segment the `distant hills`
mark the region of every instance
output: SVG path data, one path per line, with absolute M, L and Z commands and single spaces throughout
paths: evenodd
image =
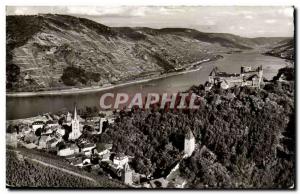
M 179 28 L 173 28 L 153 29 L 149 28 L 109 27 L 87 19 L 64 15 L 44 14 L 46 15 L 16 16 L 7 16 L 7 44 L 7 61 L 6 65 L 7 91 L 32 91 L 58 89 L 70 87 L 100 86 L 122 82 L 150 75 L 157 75 L 186 68 L 199 61 L 216 59 L 221 52 L 226 52 L 247 49 L 271 47 L 281 42 L 289 40 L 285 38 L 246 38 L 230 34 L 216 33 L 206 33 L 191 29 Z
M 276 46 L 266 53 L 266 54 L 282 58 L 290 60 L 294 60 L 295 56 L 294 52 L 294 40 L 292 39 L 288 39 L 286 40 L 280 41 Z

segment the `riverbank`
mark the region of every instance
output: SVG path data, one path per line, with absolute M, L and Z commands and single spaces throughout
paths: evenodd
M 107 92 L 116 93 L 124 92 L 133 95 L 137 93 L 141 93 L 145 94 L 154 92 L 159 93 L 171 93 L 188 90 L 191 86 L 195 85 L 204 84 L 208 79 L 210 73 L 214 67 L 218 67 L 222 71 L 233 73 L 239 73 L 240 71 L 241 65 L 246 65 L 254 68 L 259 65 L 263 65 L 263 76 L 271 80 L 278 72 L 278 70 L 288 65 L 285 60 L 277 57 L 267 56 L 257 52 L 258 53 L 252 52 L 235 53 L 231 54 L 222 53 L 223 58 L 215 61 L 206 62 L 192 69 L 181 72 L 177 72 L 175 73 L 181 75 L 174 76 L 175 72 L 168 77 L 154 80 L 143 83 L 128 84 L 125 86 L 109 86 L 113 89 L 102 88 L 95 92 L 78 93 L 78 91 L 75 91 L 66 95 L 52 95 L 21 97 L 6 97 L 6 119 L 11 120 L 32 117 L 50 112 L 55 113 L 59 111 L 72 110 L 74 109 L 74 105 L 76 102 L 78 108 L 81 108 L 99 106 L 99 102 L 100 96 Z M 201 70 L 197 70 L 200 66 Z M 98 91 L 100 90 L 106 90 L 104 91 Z
M 182 71 L 168 73 L 160 75 L 155 77 L 138 80 L 130 81 L 123 83 L 112 85 L 113 84 L 106 86 L 93 86 L 81 88 L 77 88 L 65 89 L 48 91 L 28 92 L 7 93 L 6 94 L 7 97 L 23 97 L 42 96 L 50 96 L 54 95 L 56 96 L 74 94 L 79 94 L 86 93 L 103 91 L 112 89 L 129 85 L 141 83 L 145 83 L 151 81 L 165 78 L 182 74 L 190 73 L 191 72 L 198 71 L 202 68 L 201 64 L 208 62 L 213 61 L 213 59 L 207 59 L 193 63 L 189 69 Z M 196 65 L 196 68 L 192 68 L 195 67 Z

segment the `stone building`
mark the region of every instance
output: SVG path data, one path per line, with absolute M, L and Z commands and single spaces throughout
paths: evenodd
M 124 184 L 131 185 L 133 184 L 133 172 L 130 168 L 127 162 L 124 167 L 122 175 L 122 179 L 124 183 Z
M 77 115 L 76 107 L 75 106 L 74 112 L 74 116 L 71 122 L 72 130 L 72 131 L 69 135 L 69 139 L 72 140 L 78 139 L 81 136 L 80 123 L 79 119 Z
M 205 90 L 209 90 L 215 85 L 219 86 L 223 89 L 227 89 L 236 86 L 247 86 L 260 88 L 261 82 L 262 84 L 263 71 L 262 66 L 256 67 L 258 68 L 253 69 L 250 67 L 243 66 L 242 65 L 240 74 L 232 74 L 224 72 L 220 72 L 218 68 L 216 67 L 213 69 L 209 76 L 209 80 L 208 81 L 205 85 Z

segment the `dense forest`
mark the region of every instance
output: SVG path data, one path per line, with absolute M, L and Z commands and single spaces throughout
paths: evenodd
M 93 81 L 98 82 L 100 78 L 99 77 L 99 73 L 90 72 L 86 72 L 84 69 L 76 67 L 66 67 L 68 68 L 64 69 L 62 77 L 62 80 L 65 85 L 72 86 L 76 85 L 76 83 L 86 84 L 92 80 Z
M 278 74 L 285 74 L 286 81 L 278 81 L 279 75 L 269 82 L 265 82 L 264 86 L 260 89 L 247 87 L 236 87 L 225 90 L 214 88 L 210 91 L 206 92 L 203 85 L 194 86 L 189 90 L 200 96 L 198 101 L 199 109 L 194 110 L 158 109 L 154 105 L 150 111 L 135 108 L 130 111 L 120 111 L 116 123 L 107 130 L 100 136 L 98 141 L 113 143 L 113 151 L 122 152 L 128 155 L 134 156 L 131 166 L 138 172 L 156 177 L 166 176 L 171 168 L 182 158 L 184 145 L 184 137 L 188 130 L 192 130 L 196 138 L 197 148 L 191 157 L 181 161 L 180 174 L 188 180 L 188 186 L 192 188 L 288 188 L 294 186 L 295 174 L 295 117 L 294 94 L 294 77 L 289 75 L 294 74 L 294 68 L 283 68 Z

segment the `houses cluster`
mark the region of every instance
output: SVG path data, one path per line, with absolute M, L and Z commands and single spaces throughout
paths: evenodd
M 110 177 L 119 179 L 125 184 L 131 187 L 142 188 L 162 188 L 171 186 L 177 188 L 183 188 L 187 182 L 184 178 L 180 177 L 179 169 L 180 161 L 175 162 L 176 165 L 171 169 L 168 176 L 155 179 L 150 175 L 141 174 L 134 171 L 130 166 L 133 157 L 126 155 L 123 153 L 116 153 L 112 151 L 113 146 L 112 144 L 97 142 L 99 143 L 93 143 L 82 135 L 83 131 L 83 126 L 90 126 L 91 130 L 87 133 L 96 134 L 101 134 L 105 128 L 104 126 L 115 121 L 112 117 L 106 118 L 93 117 L 83 120 L 77 113 L 76 106 L 75 108 L 73 116 L 69 113 L 65 115 L 64 122 L 59 117 L 46 120 L 39 120 L 32 122 L 31 126 L 22 129 L 20 133 L 8 133 L 7 138 L 7 142 L 11 145 L 16 146 L 17 141 L 25 147 L 29 149 L 41 149 L 55 153 L 60 157 L 61 157 L 71 165 L 81 168 L 89 168 L 104 172 Z M 196 148 L 195 138 L 191 130 L 186 133 L 184 144 L 184 155 L 183 159 L 191 156 Z M 66 130 L 63 126 L 68 125 L 71 131 Z M 68 138 L 64 137 L 67 133 Z
M 66 130 L 62 124 L 59 124 L 59 117 L 55 117 L 57 118 L 53 118 L 46 120 L 38 120 L 34 121 L 31 125 L 24 129 L 19 135 L 22 140 L 24 141 L 20 142 L 27 148 L 48 149 L 56 149 L 56 145 L 60 142 L 63 141 L 63 136 L 67 133 Z M 77 114 L 76 108 L 75 107 L 74 116 L 70 121 L 66 121 L 65 125 L 66 124 L 71 127 L 72 131 L 69 134 L 69 138 L 70 140 L 74 140 L 80 137 L 82 129 L 82 125 L 81 125 L 78 117 Z
M 86 156 L 90 156 L 92 151 L 95 147 L 95 145 L 90 143 L 90 142 L 81 138 L 83 131 L 84 126 L 88 126 L 92 129 L 91 133 L 99 134 L 103 132 L 104 126 L 106 124 L 114 122 L 114 119 L 111 117 L 106 118 L 96 117 L 86 119 L 82 119 L 77 113 L 76 107 L 75 107 L 73 116 L 69 112 L 65 115 L 61 115 L 61 117 L 56 115 L 52 116 L 47 115 L 41 116 L 39 120 L 35 119 L 25 120 L 21 123 L 18 123 L 18 127 L 22 128 L 18 132 L 7 133 L 6 137 L 7 141 L 7 144 L 16 148 L 18 143 L 29 149 L 37 148 L 35 149 L 44 149 L 47 151 L 52 151 L 57 153 L 57 155 L 65 157 L 66 156 L 74 155 L 78 153 L 82 154 Z
M 191 130 L 189 130 L 185 137 L 184 152 L 184 157 L 180 160 L 176 162 L 176 164 L 169 172 L 168 176 L 155 179 L 150 175 L 141 174 L 134 171 L 130 166 L 133 157 L 122 153 L 116 153 L 112 151 L 113 144 L 96 143 L 98 144 L 86 143 L 84 140 L 78 144 L 70 144 L 63 148 L 64 149 L 59 150 L 58 155 L 65 158 L 70 164 L 79 167 L 85 167 L 89 166 L 93 169 L 98 169 L 100 168 L 106 172 L 110 177 L 119 179 L 125 184 L 131 187 L 138 188 L 166 188 L 171 186 L 175 188 L 183 188 L 188 183 L 184 178 L 180 176 L 179 169 L 180 163 L 183 158 L 190 157 L 197 148 L 196 147 L 195 138 Z
M 27 148 L 48 149 L 57 149 L 57 144 L 67 139 L 69 141 L 74 141 L 78 140 L 81 136 L 84 130 L 84 126 L 89 126 L 91 130 L 90 132 L 94 134 L 100 134 L 103 132 L 104 126 L 114 122 L 114 118 L 112 117 L 105 118 L 97 117 L 82 119 L 77 113 L 76 107 L 75 107 L 73 116 L 69 111 L 66 115 L 51 117 L 46 117 L 39 120 L 34 120 L 31 124 L 27 123 L 27 126 L 22 127 L 22 129 L 18 135 L 19 139 L 22 139 L 21 143 Z M 10 134 L 8 138 L 12 138 Z

